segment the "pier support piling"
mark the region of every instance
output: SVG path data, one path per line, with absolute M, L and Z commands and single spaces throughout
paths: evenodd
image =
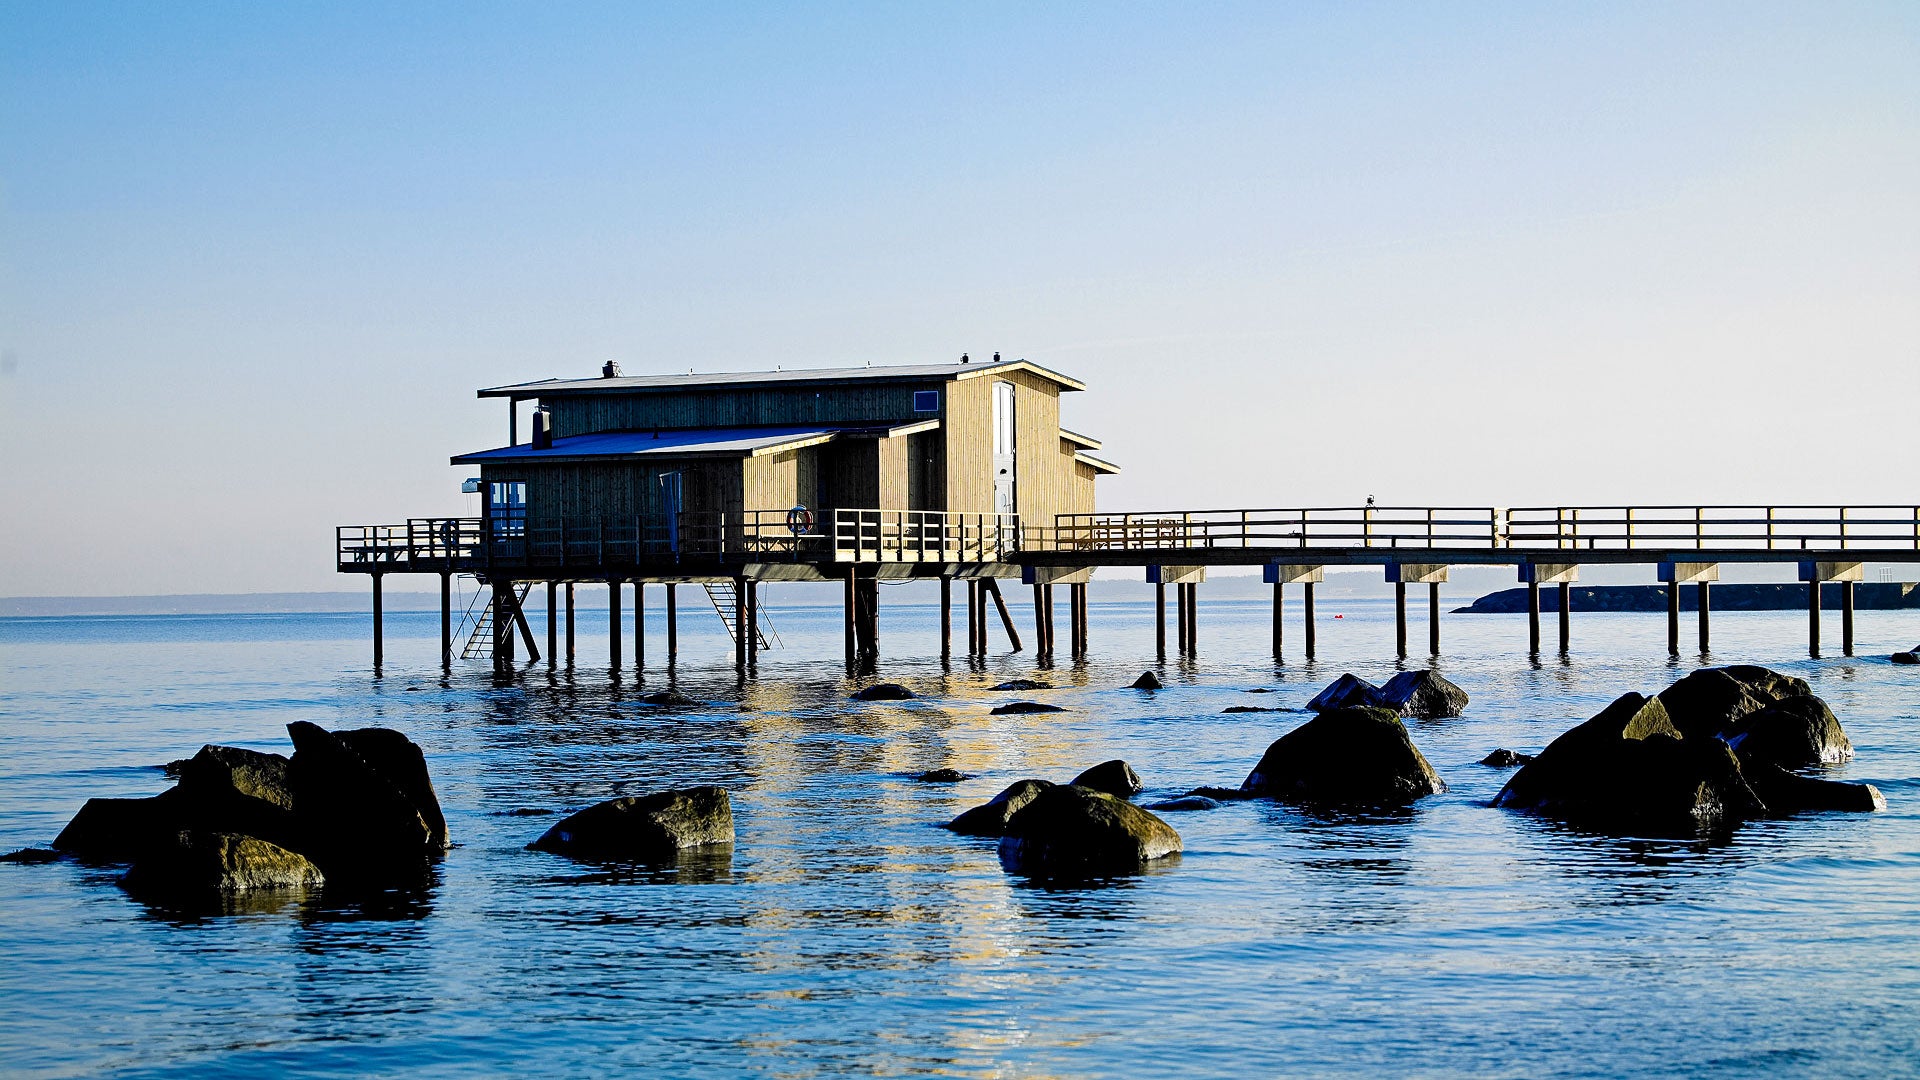
M 1710 638 L 1711 582 L 1703 580 L 1697 584 L 1699 652 L 1704 655 L 1710 653 Z
M 1437 657 L 1441 651 L 1441 615 L 1440 582 L 1429 582 L 1429 636 L 1430 656 Z
M 1012 651 L 1018 652 L 1024 648 L 1015 624 L 996 579 L 988 578 L 983 581 L 983 586 L 990 594 L 1005 631 L 1011 644 Z
M 609 593 L 608 603 L 609 613 L 609 665 L 613 671 L 618 672 L 622 666 L 622 652 L 621 583 L 617 580 L 607 581 Z
M 1045 584 L 1036 582 L 1032 585 L 1034 609 L 1035 658 L 1045 660 L 1050 654 L 1049 644 L 1047 638 L 1045 596 L 1047 588 Z
M 1809 626 L 1809 651 L 1812 658 L 1821 657 L 1820 627 L 1821 603 L 1821 582 L 1814 580 L 1808 582 Z
M 857 647 L 856 639 L 857 605 L 857 570 L 850 566 L 846 571 L 843 594 L 843 627 L 845 660 L 847 668 L 851 671 L 856 665 Z
M 1536 657 L 1540 650 L 1540 613 L 1539 582 L 1530 580 L 1527 584 L 1528 592 L 1528 611 L 1529 655 Z
M 634 581 L 633 612 L 634 664 L 636 671 L 645 672 L 645 606 L 644 581 Z
M 568 666 L 572 666 L 576 659 L 575 583 L 567 582 L 565 590 L 565 626 L 566 658 Z
M 744 618 L 743 637 L 745 642 L 747 663 L 750 667 L 757 665 L 757 657 L 759 642 L 758 625 L 758 581 L 753 579 L 743 579 Z
M 1571 582 L 1564 580 L 1558 583 L 1558 627 L 1559 651 L 1562 656 L 1570 655 Z
M 384 653 L 383 628 L 383 590 L 382 585 L 383 575 L 378 572 L 371 574 L 373 639 L 373 663 L 376 668 L 382 666 Z
M 508 597 L 514 624 L 525 644 L 530 662 L 537 662 L 540 657 L 539 651 L 516 590 L 510 590 Z
M 440 576 L 440 633 L 442 664 L 443 668 L 450 667 L 453 658 L 452 647 L 452 620 L 451 571 L 441 571 Z
M 666 652 L 668 665 L 671 667 L 677 660 L 677 583 L 667 581 L 665 588 Z
M 1283 659 L 1284 619 L 1284 583 L 1276 580 L 1273 584 L 1273 597 L 1271 631 L 1272 655 L 1276 661 Z
M 939 583 L 939 612 L 940 656 L 943 661 L 950 658 L 952 635 L 951 619 L 952 615 L 952 575 L 942 574 Z
M 550 668 L 558 662 L 558 619 L 557 600 L 558 582 L 548 581 L 546 585 L 546 599 L 547 603 L 546 620 L 547 642 L 547 657 Z
M 1668 585 L 1668 624 L 1669 656 L 1680 656 L 1679 640 L 1680 586 L 1687 583 L 1697 583 L 1702 587 L 1699 595 L 1700 609 L 1700 643 L 1702 653 L 1708 649 L 1708 584 L 1719 579 L 1719 564 L 1708 562 L 1675 562 L 1659 562 L 1658 579 Z
M 748 665 L 749 633 L 747 609 L 749 602 L 747 596 L 749 581 L 743 576 L 737 576 L 733 579 L 735 611 L 733 615 L 733 626 L 736 649 L 735 654 L 736 669 L 743 672 Z
M 1429 635 L 1432 655 L 1439 653 L 1439 585 L 1447 581 L 1449 576 L 1449 567 L 1444 564 L 1389 563 L 1385 566 L 1386 580 L 1395 585 L 1396 641 L 1396 656 L 1404 662 L 1408 654 L 1407 599 L 1406 587 L 1410 584 L 1427 584 L 1429 588 Z
M 1394 585 L 1395 589 L 1396 655 L 1399 660 L 1405 660 L 1408 651 L 1407 642 L 1406 585 L 1404 581 L 1396 581 Z
M 1852 655 L 1852 633 L 1853 583 L 1864 580 L 1864 563 L 1803 560 L 1799 566 L 1799 577 L 1809 585 L 1809 654 L 1816 659 L 1820 656 L 1820 612 L 1822 601 L 1821 590 L 1824 582 L 1839 582 L 1842 586 L 1841 593 L 1843 650 L 1846 655 Z
M 1842 639 L 1843 655 L 1851 657 L 1854 653 L 1854 617 L 1855 583 L 1851 581 L 1841 581 L 1842 618 Z
M 1155 633 L 1156 657 L 1163 662 L 1166 655 L 1166 587 L 1164 583 L 1155 583 Z
M 497 580 L 492 582 L 492 654 L 496 672 L 510 671 L 514 660 L 514 629 L 512 625 L 513 597 L 513 586 L 511 581 Z
M 1307 581 L 1303 585 L 1304 651 L 1305 658 L 1309 661 L 1314 661 L 1316 654 L 1315 582 Z
M 1272 638 L 1274 659 L 1279 660 L 1283 657 L 1284 635 L 1284 586 L 1288 584 L 1303 584 L 1307 598 L 1305 609 L 1308 626 L 1306 637 L 1308 659 L 1313 657 L 1312 605 L 1311 600 L 1314 583 L 1323 580 L 1323 569 L 1320 565 L 1267 563 L 1263 568 L 1263 580 L 1274 586 L 1274 595 L 1272 619 Z

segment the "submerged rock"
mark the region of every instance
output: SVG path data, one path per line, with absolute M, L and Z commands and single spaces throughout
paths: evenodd
M 1008 786 L 988 802 L 965 811 L 948 823 L 945 828 L 962 835 L 985 836 L 1003 836 L 1008 821 L 1043 792 L 1056 786 L 1049 781 L 1035 779 L 1023 779 Z
M 643 705 L 661 707 L 688 708 L 702 706 L 704 702 L 673 691 L 662 691 L 641 696 L 637 700 Z
M 711 785 L 603 801 L 565 818 L 528 846 L 532 849 L 591 860 L 646 861 L 669 858 L 681 849 L 734 842 L 735 834 L 728 792 Z
M 263 890 L 291 890 L 317 887 L 325 883 L 320 867 L 302 855 L 257 838 L 229 833 L 177 832 L 167 842 L 153 846 L 135 861 L 121 882 L 131 891 L 199 893 L 205 892 L 236 893 Z
M 1535 758 L 1531 755 L 1521 754 L 1505 748 L 1498 748 L 1479 761 L 1480 765 L 1498 768 L 1506 768 L 1531 762 Z
M 1219 801 L 1205 796 L 1193 795 L 1186 795 L 1149 804 L 1141 808 L 1156 812 L 1187 812 L 1216 809 L 1223 804 Z
M 970 779 L 971 775 L 952 768 L 940 768 L 916 774 L 911 777 L 915 781 L 924 783 L 945 784 L 957 783 Z
M 59 861 L 64 857 L 61 852 L 47 848 L 29 848 L 0 854 L 0 863 L 27 864 L 43 864 Z
M 1350 673 L 1345 673 L 1325 688 L 1304 706 L 1308 711 L 1323 712 L 1349 708 L 1384 707 L 1391 708 L 1379 687 Z
M 1023 678 L 1019 678 L 1006 681 L 990 687 L 990 691 L 1003 691 L 1026 692 L 1055 689 L 1052 684 Z
M 1273 742 L 1241 787 L 1248 793 L 1288 801 L 1329 804 L 1390 805 L 1409 803 L 1427 795 L 1445 791 L 1447 787 L 1413 743 L 1394 711 L 1383 708 L 1345 708 L 1326 711 Z
M 999 850 L 1001 861 L 1011 871 L 1038 876 L 1072 878 L 1132 873 L 1145 868 L 1148 863 L 1180 852 L 1182 843 L 1176 831 L 1155 815 L 1111 795 L 1075 785 L 1052 786 L 1037 795 L 1007 823 Z
M 1273 713 L 1291 711 L 1283 707 L 1272 707 L 1237 705 L 1228 707 L 1222 710 L 1224 714 Z
M 1072 785 L 1085 787 L 1124 799 L 1129 799 L 1143 790 L 1143 785 L 1138 775 L 1126 761 L 1119 759 L 1114 759 L 1089 767 L 1071 781 Z
M 914 699 L 917 695 L 902 685 L 894 683 L 878 683 L 867 687 L 851 695 L 851 700 L 864 701 L 889 701 Z
M 1853 749 L 1837 718 L 1821 699 L 1811 696 L 1788 698 L 1743 716 L 1719 734 L 1733 747 L 1744 765 L 1764 763 L 1790 769 L 1808 765 L 1844 763 L 1853 757 Z
M 1662 700 L 1629 692 L 1600 713 L 1558 737 L 1507 782 L 1493 804 L 1599 828 L 1635 830 L 1674 835 L 1722 828 L 1765 812 L 1765 806 L 1746 782 L 1732 750 L 1715 738 L 1686 740 L 1673 722 Z
M 1380 695 L 1387 706 L 1396 709 L 1402 716 L 1423 719 L 1451 718 L 1460 716 L 1469 702 L 1466 692 L 1433 670 L 1399 672 L 1380 689 Z
M 1134 682 L 1129 685 L 1130 689 L 1145 690 L 1155 690 L 1163 688 L 1161 680 L 1151 671 L 1145 671 Z
M 1886 802 L 1881 792 L 1872 784 L 1839 782 L 1796 775 L 1769 762 L 1743 762 L 1743 774 L 1772 816 L 1784 816 L 1804 811 L 1839 811 L 1870 812 L 1886 810 Z
M 1920 664 L 1920 645 L 1914 649 L 1903 652 L 1892 653 L 1889 659 L 1893 663 L 1899 665 L 1909 665 Z
M 1066 711 L 1063 707 L 1044 703 L 1025 701 L 1015 701 L 994 708 L 990 711 L 993 715 L 1047 713 Z
M 1230 788 L 1211 786 L 1201 786 L 1188 791 L 1180 798 L 1204 798 L 1220 803 L 1251 800 L 1261 796 L 1241 788 Z

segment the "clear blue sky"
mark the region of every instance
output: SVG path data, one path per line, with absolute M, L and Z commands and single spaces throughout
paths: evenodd
M 501 443 L 504 407 L 472 398 L 479 385 L 590 372 L 614 356 L 631 372 L 926 361 L 1001 351 L 1070 371 L 1093 385 L 1067 402 L 1069 426 L 1100 436 L 1127 472 L 1102 483 L 1107 508 L 1432 502 L 1485 504 L 1920 499 L 1920 4 L 1031 6 L 276 5 L 7 3 L 0 21 L 0 595 L 357 588 L 330 572 L 332 526 L 463 510 L 449 454 Z

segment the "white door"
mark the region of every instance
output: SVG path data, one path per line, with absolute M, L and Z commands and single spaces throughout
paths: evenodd
M 1001 514 L 1017 513 L 1015 413 L 1015 385 L 1009 382 L 996 382 L 994 386 L 993 409 L 994 512 Z

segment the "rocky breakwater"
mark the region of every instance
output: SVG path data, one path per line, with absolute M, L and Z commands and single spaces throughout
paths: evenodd
M 375 889 L 418 885 L 428 878 L 432 861 L 448 847 L 447 828 L 421 750 L 400 732 L 378 728 L 329 732 L 309 722 L 296 722 L 287 727 L 295 748 L 292 757 L 212 744 L 171 768 L 179 782 L 165 793 L 145 798 L 90 798 L 54 841 L 53 850 L 88 862 L 132 864 L 123 880 L 129 889 L 186 894 L 226 894 L 327 885 Z
M 1676 836 L 1723 831 L 1745 820 L 1815 810 L 1877 810 L 1886 807 L 1880 792 L 1871 785 L 1830 781 L 1808 772 L 1848 761 L 1854 752 L 1837 718 L 1805 681 L 1757 666 L 1697 670 L 1653 697 L 1626 693 L 1596 716 L 1562 734 L 1518 771 L 1496 797 L 1493 804 L 1604 831 Z

